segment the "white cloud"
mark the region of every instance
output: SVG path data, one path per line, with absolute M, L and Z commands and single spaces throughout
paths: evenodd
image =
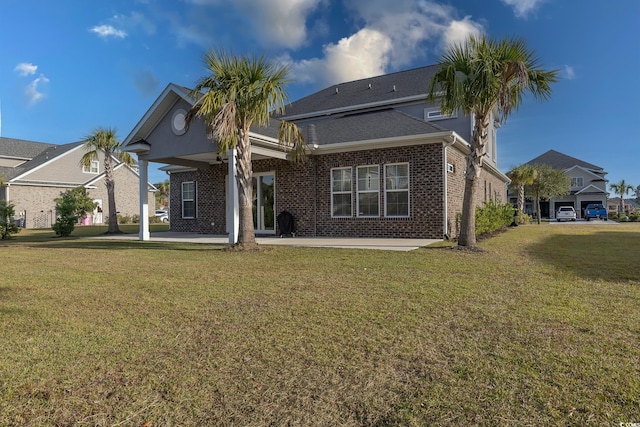
M 20 63 L 13 69 L 21 76 L 27 76 L 35 74 L 37 70 L 38 66 L 30 63 Z
M 573 67 L 565 64 L 561 71 L 561 75 L 563 79 L 569 80 L 573 80 L 576 78 L 576 74 L 574 69 Z
M 33 105 L 42 100 L 46 96 L 41 90 L 41 86 L 49 83 L 49 79 L 42 74 L 35 79 L 26 87 L 25 92 L 29 105 Z
M 327 85 L 383 74 L 388 64 L 392 43 L 388 36 L 380 32 L 366 28 L 349 37 L 341 39 L 338 43 L 325 45 L 323 49 L 324 59 L 316 58 L 294 62 L 287 57 L 279 58 L 285 62 L 289 62 L 292 72 L 292 77 L 301 82 L 321 83 Z
M 211 6 L 234 7 L 243 18 L 250 21 L 254 27 L 257 41 L 265 47 L 280 47 L 294 49 L 303 45 L 308 39 L 307 22 L 308 16 L 318 8 L 320 4 L 328 0 L 236 0 L 232 2 L 223 2 L 219 0 L 186 0 L 190 3 L 202 6 Z
M 101 25 L 95 26 L 89 30 L 94 33 L 103 38 L 107 38 L 111 37 L 123 39 L 127 37 L 127 33 L 123 30 L 116 29 L 116 28 L 110 25 Z
M 451 22 L 445 31 L 443 37 L 443 44 L 445 48 L 456 45 L 464 44 L 470 35 L 477 36 L 481 35 L 483 31 L 483 27 L 478 23 L 471 20 L 472 19 L 468 16 L 459 21 L 451 21 Z
M 321 2 L 321 0 L 239 0 L 237 3 L 241 9 L 248 10 L 255 10 L 257 32 L 261 35 L 260 42 L 265 45 L 275 45 L 287 48 L 297 48 L 304 44 L 307 38 L 307 29 L 306 24 L 307 16 L 315 10 Z
M 477 35 L 484 31 L 483 26 L 469 16 L 457 21 L 456 10 L 452 7 L 425 0 L 345 0 L 345 5 L 358 21 L 362 22 L 362 28 L 354 34 L 341 40 L 336 44 L 328 44 L 323 49 L 323 57 L 295 62 L 288 58 L 295 80 L 303 82 L 330 84 L 378 75 L 393 70 L 401 69 L 405 66 L 427 57 L 427 52 L 452 43 L 463 41 L 471 34 Z
M 512 7 L 513 7 L 515 15 L 520 18 L 526 18 L 530 12 L 531 14 L 535 9 L 546 0 L 502 0 L 503 3 Z

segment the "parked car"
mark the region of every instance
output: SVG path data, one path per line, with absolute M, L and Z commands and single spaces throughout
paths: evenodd
M 157 210 L 155 211 L 155 215 L 161 222 L 165 223 L 169 222 L 169 212 L 166 210 Z
M 571 206 L 561 206 L 558 210 L 556 214 L 556 219 L 558 222 L 571 220 L 572 221 L 576 221 L 576 217 L 577 218 L 575 209 Z
M 584 213 L 584 218 L 588 221 L 599 218 L 600 219 L 608 220 L 607 212 L 605 207 L 601 204 L 590 204 L 585 207 Z

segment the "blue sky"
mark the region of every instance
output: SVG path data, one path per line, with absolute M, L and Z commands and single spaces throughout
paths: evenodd
M 81 140 L 97 126 L 117 127 L 120 139 L 124 139 L 169 82 L 191 87 L 205 72 L 202 59 L 207 49 L 222 47 L 233 52 L 262 54 L 290 65 L 294 81 L 287 88 L 292 101 L 331 84 L 436 63 L 447 44 L 464 39 L 469 33 L 484 33 L 491 37 L 523 37 L 545 67 L 560 70 L 561 80 L 553 86 L 552 100 L 542 103 L 530 99 L 510 117 L 498 133 L 499 167 L 504 171 L 553 149 L 605 168 L 611 183 L 624 179 L 637 187 L 640 181 L 640 1 L 550 0 L 259 0 L 119 0 L 92 2 L 82 0 L 0 0 L 0 68 L 1 136 L 60 144 Z M 149 175 L 153 183 L 165 179 L 167 175 L 154 169 Z

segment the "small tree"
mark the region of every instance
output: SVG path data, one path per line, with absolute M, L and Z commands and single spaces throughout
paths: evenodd
M 624 213 L 624 196 L 630 192 L 634 189 L 632 185 L 626 183 L 624 179 L 618 183 L 610 184 L 610 189 L 615 192 L 615 194 L 620 196 L 620 214 Z
M 13 221 L 13 217 L 15 213 L 14 205 L 8 203 L 4 200 L 0 200 L 0 235 L 2 240 L 11 238 L 11 234 L 19 233 L 20 229 Z
M 537 222 L 539 225 L 541 223 L 540 206 L 541 199 L 549 200 L 549 199 L 569 194 L 571 181 L 569 176 L 563 171 L 547 165 L 532 165 L 537 172 L 537 176 L 533 182 L 525 187 L 525 190 L 528 195 L 534 198 L 536 202 Z
M 61 198 L 56 199 L 56 208 L 58 215 L 56 222 L 52 227 L 56 234 L 62 237 L 68 237 L 73 231 L 77 222 L 78 218 L 94 210 L 97 205 L 87 194 L 85 188 L 78 187 L 61 193 Z
M 517 200 L 517 209 L 522 213 L 524 213 L 525 197 L 525 186 L 533 183 L 537 176 L 537 171 L 533 166 L 526 164 L 522 164 L 510 170 L 507 175 L 511 180 L 510 187 L 518 191 Z
M 155 194 L 155 199 L 156 209 L 159 209 L 161 207 L 165 207 L 169 205 L 170 185 L 170 181 L 166 179 L 165 181 L 153 184 L 158 190 Z

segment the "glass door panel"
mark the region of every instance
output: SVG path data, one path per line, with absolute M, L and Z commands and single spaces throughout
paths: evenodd
M 253 219 L 256 232 L 275 232 L 275 182 L 273 174 L 254 174 L 252 179 L 253 193 Z

